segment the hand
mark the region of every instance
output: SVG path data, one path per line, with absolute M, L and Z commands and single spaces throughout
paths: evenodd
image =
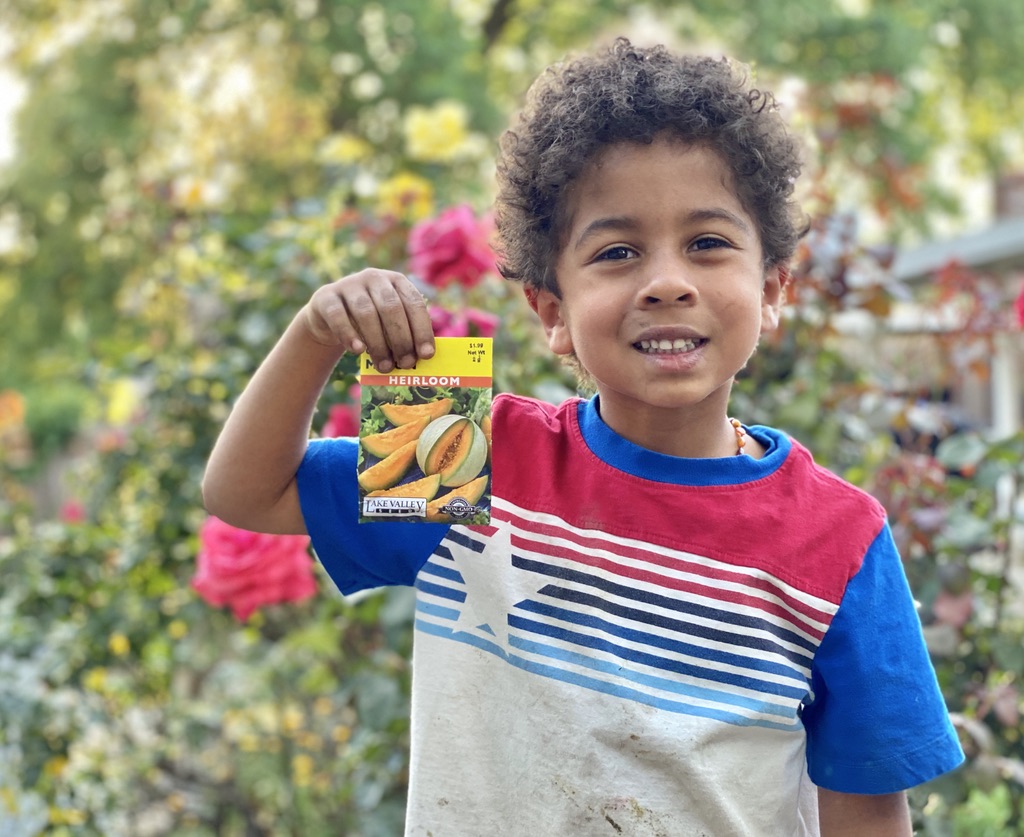
M 430 317 L 423 296 L 404 275 L 396 272 L 368 268 L 319 288 L 314 294 L 304 310 L 306 324 L 313 340 L 327 346 L 339 346 L 354 353 L 368 352 L 377 370 L 387 372 L 396 367 L 412 368 L 420 358 L 428 358 L 434 355 L 434 339 Z

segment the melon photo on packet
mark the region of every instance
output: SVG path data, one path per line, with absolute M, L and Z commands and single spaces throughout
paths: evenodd
M 490 520 L 491 408 L 492 388 L 491 342 L 490 338 L 437 338 L 435 356 L 421 361 L 412 369 L 381 373 L 365 353 L 360 360 L 361 408 L 359 457 L 357 467 L 361 523 L 388 520 L 427 522 L 487 524 Z

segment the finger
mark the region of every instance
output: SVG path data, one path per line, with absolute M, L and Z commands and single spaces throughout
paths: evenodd
M 373 293 L 371 284 L 353 283 L 347 288 L 343 299 L 347 313 L 347 318 L 364 345 L 364 350 L 370 357 L 375 367 L 384 372 L 390 371 L 394 365 L 393 358 Z
M 433 327 L 426 301 L 418 289 L 409 281 L 403 277 L 403 281 L 395 285 L 396 290 L 403 301 L 411 333 L 411 338 L 418 357 L 425 359 L 434 356 L 435 349 Z
M 416 365 L 416 354 L 411 327 L 404 299 L 395 286 L 406 280 L 402 277 L 391 275 L 388 282 L 374 284 L 368 290 L 374 302 L 391 356 L 397 366 L 408 369 Z
M 347 350 L 357 353 L 363 351 L 364 346 L 360 337 L 350 322 L 347 311 L 335 284 L 317 289 L 306 309 L 306 321 L 313 338 L 324 345 L 341 345 Z

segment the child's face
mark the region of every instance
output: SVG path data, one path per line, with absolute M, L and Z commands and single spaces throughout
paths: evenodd
M 560 355 L 573 352 L 598 385 L 604 420 L 617 430 L 650 420 L 720 420 L 725 413 L 734 376 L 748 362 L 762 332 L 776 326 L 782 289 L 777 268 L 764 271 L 758 229 L 731 186 L 731 173 L 717 153 L 662 137 L 650 145 L 624 143 L 611 146 L 592 162 L 573 186 L 567 201 L 568 230 L 555 268 L 561 297 L 541 291 L 536 306 L 546 329 L 551 349 Z

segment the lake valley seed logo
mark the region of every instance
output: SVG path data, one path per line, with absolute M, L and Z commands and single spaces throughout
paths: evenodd
M 447 503 L 440 508 L 440 511 L 450 516 L 456 520 L 468 519 L 482 508 L 471 504 L 462 497 L 454 497 Z
M 365 497 L 363 501 L 363 515 L 370 517 L 426 517 L 426 499 L 420 498 L 376 497 Z

